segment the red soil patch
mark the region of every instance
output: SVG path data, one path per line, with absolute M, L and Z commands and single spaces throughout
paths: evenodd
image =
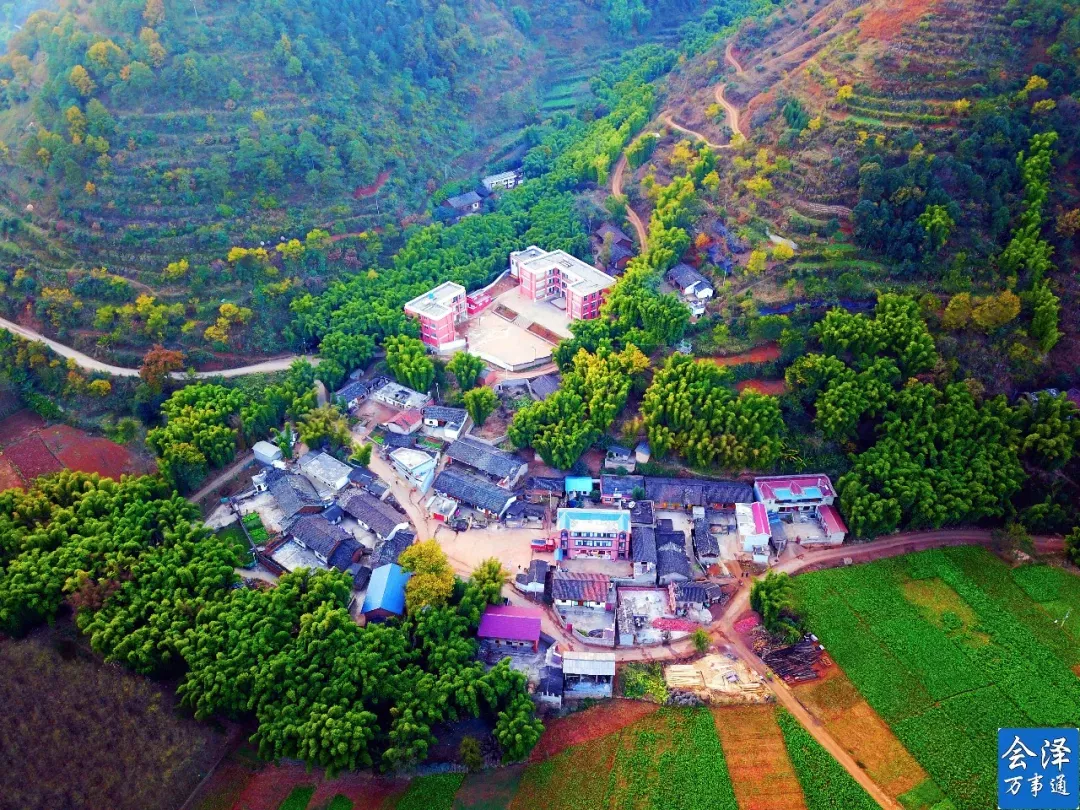
M 357 187 L 353 193 L 353 199 L 360 199 L 372 196 L 380 190 L 387 181 L 391 175 L 391 170 L 383 170 L 377 177 L 373 184 L 367 186 Z
M 769 362 L 780 358 L 780 347 L 774 343 L 770 343 L 739 354 L 706 358 L 720 366 L 734 366 L 753 363 Z
M 45 444 L 37 435 L 32 435 L 4 449 L 4 457 L 17 468 L 25 481 L 30 481 L 40 476 L 58 472 L 64 469 L 63 465 L 54 457 Z
M 329 780 L 319 771 L 308 772 L 304 766 L 297 763 L 288 763 L 277 766 L 268 766 L 253 774 L 240 795 L 232 805 L 231 810 L 275 810 L 294 788 L 303 785 L 316 785 L 316 790 L 310 806 L 317 807 L 329 802 L 334 795 L 341 794 L 352 800 L 356 808 L 378 808 L 387 797 L 404 789 L 408 785 L 406 780 L 385 779 L 364 773 L 356 773 Z
M 32 411 L 23 409 L 0 421 L 0 447 L 7 447 L 29 436 L 36 431 L 46 426 L 44 419 Z
M 864 18 L 859 27 L 859 40 L 873 39 L 888 42 L 900 35 L 905 24 L 916 22 L 936 4 L 936 0 L 903 0 L 899 3 L 891 3 L 873 11 Z
M 775 93 L 771 91 L 766 91 L 755 96 L 748 102 L 746 110 L 741 117 L 743 121 L 750 121 L 758 110 L 772 103 L 775 99 Z
M 784 380 L 773 380 L 752 379 L 742 381 L 736 384 L 736 388 L 740 393 L 746 390 L 751 390 L 765 395 L 780 396 L 787 392 L 786 384 Z
M 18 471 L 11 462 L 0 456 L 0 491 L 17 488 L 23 488 L 24 482 Z
M 658 705 L 645 702 L 615 699 L 552 721 L 547 727 L 541 739 L 530 755 L 530 761 L 535 762 L 549 758 L 571 746 L 600 739 L 640 720 L 656 711 Z
M 714 721 L 723 748 L 729 772 L 740 810 L 805 810 L 806 806 L 801 788 L 787 753 L 783 736 L 775 717 L 775 708 L 771 705 L 750 706 L 712 709 Z
M 81 431 L 66 425 L 57 425 L 44 430 L 39 434 L 50 451 L 68 469 L 97 474 L 118 480 L 122 475 L 150 472 L 148 468 L 136 458 L 124 447 L 104 438 L 90 436 Z

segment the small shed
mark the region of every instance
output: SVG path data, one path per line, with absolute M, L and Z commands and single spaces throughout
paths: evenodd
M 593 491 L 593 479 L 588 476 L 568 476 L 564 482 L 565 491 L 568 497 L 587 496 Z
M 283 459 L 283 451 L 276 445 L 264 440 L 260 440 L 253 445 L 253 451 L 255 459 L 260 463 L 266 465 L 270 465 Z
M 564 697 L 583 698 L 611 698 L 616 668 L 614 653 L 567 651 L 563 655 Z
M 371 574 L 361 611 L 368 622 L 379 622 L 402 616 L 405 611 L 405 587 L 412 575 L 396 564 L 387 564 L 374 569 Z

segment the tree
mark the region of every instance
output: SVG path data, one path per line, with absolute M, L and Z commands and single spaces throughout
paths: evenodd
M 333 448 L 347 447 L 351 446 L 352 437 L 347 420 L 333 405 L 326 405 L 309 410 L 299 421 L 297 426 L 300 439 L 310 448 L 315 448 L 327 443 Z
M 767 255 L 765 251 L 761 250 L 753 250 L 750 255 L 746 267 L 746 271 L 748 275 L 756 276 L 761 274 L 766 270 Z
M 703 654 L 708 651 L 711 644 L 711 639 L 708 634 L 704 629 L 699 627 L 692 633 L 691 638 L 694 648 L 698 653 Z
M 102 379 L 98 379 L 90 382 L 87 388 L 88 393 L 92 396 L 98 398 L 103 398 L 109 396 L 112 391 L 112 385 L 108 380 Z
M 139 375 L 143 382 L 156 394 L 160 394 L 166 381 L 171 373 L 181 370 L 184 366 L 184 355 L 182 351 L 165 349 L 159 344 L 152 347 L 144 356 L 139 371 Z
M 955 224 L 946 206 L 938 204 L 927 205 L 923 213 L 917 218 L 917 222 L 925 231 L 930 241 L 931 250 L 936 252 L 942 248 L 953 231 Z
M 366 444 L 355 444 L 353 453 L 351 457 L 352 461 L 362 466 L 366 467 L 370 464 L 373 446 L 365 443 Z
M 479 742 L 475 737 L 467 735 L 462 738 L 458 750 L 458 755 L 461 762 L 470 772 L 474 772 L 483 767 L 484 761 Z
M 1080 566 L 1080 525 L 1071 531 L 1065 538 L 1065 547 L 1067 558 L 1075 565 Z
M 447 364 L 447 368 L 454 376 L 463 392 L 475 387 L 477 379 L 484 368 L 484 363 L 480 358 L 465 352 L 458 352 Z
M 76 89 L 80 95 L 86 98 L 93 94 L 96 89 L 96 85 L 84 67 L 77 64 L 71 70 L 68 79 L 70 85 Z
M 1014 320 L 1020 314 L 1021 304 L 1019 297 L 1009 290 L 1005 290 L 998 294 L 985 297 L 972 309 L 972 320 L 983 332 L 992 332 Z
M 795 253 L 794 249 L 784 241 L 775 245 L 772 249 L 772 259 L 779 262 L 787 261 L 794 257 Z
M 1062 334 L 1059 328 L 1060 301 L 1050 288 L 1048 282 L 1044 279 L 1034 286 L 1031 297 L 1033 310 L 1033 315 L 1030 335 L 1038 341 L 1040 350 L 1044 353 L 1049 352 L 1061 338 Z
M 793 585 L 788 574 L 774 571 L 769 571 L 764 578 L 755 580 L 752 586 L 750 599 L 751 607 L 761 616 L 764 627 L 771 633 L 782 638 L 789 644 L 795 644 L 802 635 L 794 605 L 794 594 Z
M 964 329 L 971 321 L 973 306 L 970 293 L 958 293 L 950 299 L 942 318 L 943 327 L 950 330 Z
M 481 387 L 467 391 L 463 397 L 464 405 L 475 425 L 481 427 L 498 406 L 499 401 L 497 396 L 491 388 Z
M 454 574 L 445 553 L 436 541 L 432 539 L 413 544 L 402 552 L 398 561 L 403 570 L 413 573 L 406 586 L 406 610 L 410 615 L 428 606 L 438 607 L 446 604 L 452 595 L 454 586 Z
M 433 384 L 435 373 L 434 363 L 427 355 L 425 345 L 418 339 L 402 335 L 388 337 L 384 342 L 389 369 L 399 383 L 421 392 L 427 392 Z
M 282 429 L 272 428 L 272 436 L 275 444 L 281 451 L 285 459 L 293 459 L 293 449 L 295 438 L 293 429 L 291 423 L 286 423 Z

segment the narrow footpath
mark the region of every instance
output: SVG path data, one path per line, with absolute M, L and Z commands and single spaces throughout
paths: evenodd
M 118 377 L 136 377 L 140 374 L 138 369 L 117 366 L 102 362 L 84 353 L 46 337 L 35 330 L 29 329 L 6 319 L 0 317 L 0 328 L 30 341 L 43 343 L 60 356 L 74 360 L 77 366 L 83 370 L 95 373 L 103 373 Z M 287 370 L 295 360 L 302 359 L 314 365 L 318 364 L 318 358 L 310 355 L 289 355 L 236 368 L 217 371 L 199 371 L 194 373 L 195 379 L 231 378 L 260 373 L 267 373 Z M 171 378 L 177 380 L 186 380 L 190 375 L 186 372 L 172 372 Z

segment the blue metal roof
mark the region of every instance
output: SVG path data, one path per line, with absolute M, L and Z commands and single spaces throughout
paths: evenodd
M 586 522 L 593 523 L 603 527 L 604 531 L 623 532 L 629 533 L 630 529 L 630 513 L 626 510 L 611 510 L 580 508 L 562 508 L 558 510 L 557 525 L 559 530 L 571 530 L 571 524 L 582 525 Z M 587 529 L 594 532 L 599 529 Z
M 376 569 L 372 572 L 362 609 L 363 614 L 378 609 L 382 609 L 401 616 L 405 610 L 405 586 L 412 574 L 404 571 L 398 564 L 387 564 Z
M 568 476 L 565 480 L 565 492 L 569 493 L 576 492 L 580 492 L 587 493 L 592 491 L 593 487 L 593 478 L 586 476 Z

